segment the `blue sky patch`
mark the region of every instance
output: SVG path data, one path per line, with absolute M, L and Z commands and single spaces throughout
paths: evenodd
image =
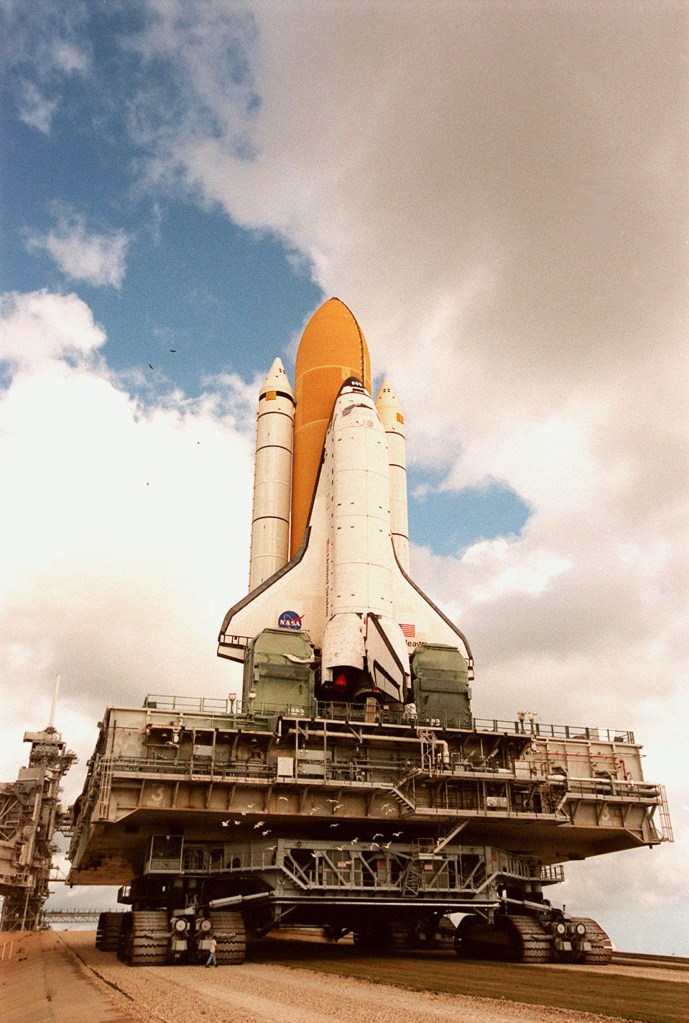
M 409 473 L 409 523 L 410 541 L 428 547 L 437 555 L 456 555 L 465 547 L 480 540 L 490 540 L 499 536 L 520 535 L 532 511 L 513 489 L 495 480 L 486 487 L 468 487 L 458 491 L 438 490 L 439 481 L 418 473 Z M 414 497 L 414 491 L 422 485 L 428 486 L 423 497 Z

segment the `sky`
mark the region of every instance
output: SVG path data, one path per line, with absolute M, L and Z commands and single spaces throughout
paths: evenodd
M 104 706 L 141 703 L 147 693 L 224 697 L 238 685 L 236 668 L 214 656 L 223 614 L 246 591 L 256 396 L 276 354 L 293 380 L 294 354 L 303 326 L 320 302 L 335 294 L 353 310 L 369 342 L 375 385 L 387 374 L 407 416 L 412 576 L 468 635 L 476 660 L 474 715 L 509 719 L 524 708 L 545 722 L 631 729 L 644 747 L 646 777 L 667 786 L 676 842 L 573 864 L 553 899 L 603 923 L 619 949 L 689 955 L 689 937 L 675 924 L 689 915 L 684 876 L 689 865 L 689 785 L 686 772 L 689 452 L 687 317 L 687 75 L 689 8 L 681 2 L 501 0 L 314 2 L 43 0 L 40 5 L 1 0 L 2 85 L 0 155 L 0 608 L 0 778 L 11 781 L 25 759 L 22 731 L 47 725 L 55 676 L 62 678 L 55 723 L 80 759 L 65 780 L 65 802 L 79 794 Z M 93 905 L 93 891 L 57 887 L 51 905 Z

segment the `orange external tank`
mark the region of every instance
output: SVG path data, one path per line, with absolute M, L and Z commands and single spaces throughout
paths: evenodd
M 295 371 L 295 414 L 292 489 L 290 556 L 294 556 L 301 543 L 306 529 L 326 433 L 336 398 L 344 381 L 351 375 L 362 381 L 367 391 L 371 390 L 370 358 L 365 338 L 354 316 L 345 304 L 336 298 L 331 298 L 317 309 L 306 326 L 297 351 Z

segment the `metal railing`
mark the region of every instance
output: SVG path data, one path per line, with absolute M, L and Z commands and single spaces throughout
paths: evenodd
M 540 869 L 540 876 L 542 881 L 553 883 L 562 883 L 565 879 L 565 872 L 563 864 L 553 864 L 551 865 L 542 865 Z
M 661 805 L 661 787 L 651 783 L 613 778 L 593 777 L 570 777 L 567 782 L 567 787 L 569 795 L 574 798 L 584 798 L 599 797 L 609 799 L 630 799 L 638 803 L 654 805 Z
M 411 715 L 408 708 L 391 708 L 384 705 L 376 707 L 373 713 L 363 705 L 310 700 L 299 704 L 290 705 L 261 702 L 255 699 L 243 701 L 237 698 L 222 699 L 202 697 L 150 694 L 145 697 L 143 706 L 148 709 L 228 716 L 245 726 L 272 728 L 276 718 L 305 718 L 359 723 L 401 725 L 415 727 L 466 730 L 459 727 L 457 714 L 452 712 L 431 716 L 415 713 Z M 634 734 L 631 730 L 574 725 L 559 725 L 544 723 L 518 716 L 515 720 L 473 718 L 471 729 L 479 732 L 595 742 L 635 744 Z
M 190 712 L 231 713 L 236 705 L 236 701 L 213 698 L 152 694 L 148 694 L 144 700 L 143 707 L 152 709 L 186 711 Z
M 583 740 L 590 742 L 600 741 L 608 743 L 614 743 L 635 744 L 633 731 L 586 726 L 556 725 L 527 720 L 508 721 L 495 719 L 485 719 L 473 718 L 475 730 L 482 732 L 504 733 L 554 739 Z

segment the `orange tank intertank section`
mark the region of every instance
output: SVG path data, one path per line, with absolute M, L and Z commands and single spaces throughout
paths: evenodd
M 370 356 L 365 338 L 354 316 L 345 304 L 336 298 L 331 298 L 316 311 L 306 326 L 297 352 L 295 372 L 295 398 L 296 402 L 293 463 L 290 555 L 295 554 L 303 538 L 307 523 L 327 429 L 335 401 L 343 382 L 351 375 L 361 379 L 369 393 L 371 389 Z

